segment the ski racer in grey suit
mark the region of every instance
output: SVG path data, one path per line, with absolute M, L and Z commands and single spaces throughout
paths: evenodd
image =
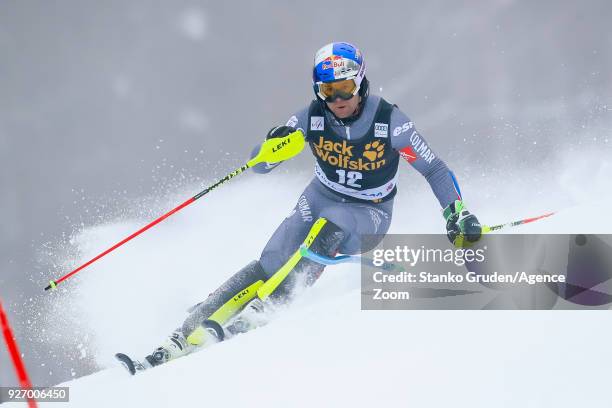
M 394 196 L 397 190 L 397 171 L 400 157 L 409 162 L 429 183 L 443 210 L 449 239 L 456 244 L 460 238 L 472 242 L 480 238 L 481 228 L 476 217 L 465 208 L 456 179 L 443 161 L 436 155 L 408 117 L 396 106 L 375 95 L 370 95 L 363 56 L 357 48 L 347 43 L 330 43 L 316 53 L 313 71 L 313 83 L 316 99 L 289 119 L 286 125 L 274 127 L 267 135 L 267 139 L 285 136 L 300 128 L 316 159 L 315 176 L 298 199 L 294 209 L 275 231 L 258 259 L 245 266 L 206 299 L 190 309 L 190 314 L 182 326 L 140 364 L 145 367 L 154 366 L 188 353 L 195 349 L 257 326 L 257 316 L 271 302 L 285 302 L 290 299 L 298 282 L 312 284 L 323 270 L 324 266 L 300 256 L 299 248 L 302 243 L 318 254 L 332 256 L 337 253 L 354 254 L 375 246 L 388 230 L 392 216 Z M 280 163 L 261 163 L 254 167 L 256 173 L 268 173 Z M 367 234 L 379 237 L 372 242 L 362 242 L 362 236 Z M 252 153 L 252 157 L 258 153 L 258 145 Z

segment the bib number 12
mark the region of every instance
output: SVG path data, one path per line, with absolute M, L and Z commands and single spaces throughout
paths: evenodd
M 335 171 L 339 177 L 338 183 L 349 186 L 354 187 L 360 188 L 362 186 L 357 182 L 362 179 L 362 173 L 357 171 L 350 171 L 346 172 L 345 170 L 339 169 Z

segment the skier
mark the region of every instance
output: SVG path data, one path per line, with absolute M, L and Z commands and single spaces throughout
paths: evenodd
M 161 364 L 234 334 L 246 331 L 260 324 L 261 310 L 276 302 L 288 302 L 299 282 L 311 286 L 325 267 L 301 256 L 299 248 L 302 243 L 319 255 L 332 256 L 338 253 L 357 254 L 378 244 L 390 226 L 397 181 L 398 162 L 401 156 L 426 178 L 442 208 L 449 240 L 456 245 L 462 245 L 463 239 L 473 243 L 481 237 L 481 227 L 476 217 L 465 208 L 456 178 L 416 129 L 412 121 L 396 106 L 375 95 L 370 95 L 364 56 L 355 46 L 344 42 L 333 42 L 319 49 L 314 57 L 313 84 L 315 98 L 308 106 L 292 116 L 285 125 L 272 128 L 265 139 L 287 136 L 298 129 L 302 131 L 316 159 L 315 176 L 299 198 L 294 209 L 275 231 L 258 259 L 245 266 L 202 302 L 191 308 L 188 318 L 165 342 L 142 361 L 133 361 L 123 354 L 116 355 L 133 372 Z M 255 173 L 268 173 L 281 163 L 261 163 L 254 167 Z M 361 236 L 374 233 L 378 238 L 373 242 L 362 242 Z M 258 145 L 251 154 L 253 158 L 258 152 Z

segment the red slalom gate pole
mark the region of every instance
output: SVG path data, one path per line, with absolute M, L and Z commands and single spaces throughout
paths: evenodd
M 11 328 L 7 316 L 0 300 L 0 324 L 5 341 L 7 345 L 7 348 L 15 369 L 20 385 L 22 389 L 31 389 L 32 385 L 29 379 L 25 365 L 21 357 L 21 353 L 20 353 Z M 31 408 L 37 408 L 37 404 L 34 399 L 28 398 L 28 406 Z

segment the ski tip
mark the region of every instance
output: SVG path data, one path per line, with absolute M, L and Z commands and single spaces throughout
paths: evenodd
M 136 368 L 134 363 L 130 357 L 122 353 L 115 353 L 115 358 L 128 370 L 131 375 L 135 375 L 136 371 Z

